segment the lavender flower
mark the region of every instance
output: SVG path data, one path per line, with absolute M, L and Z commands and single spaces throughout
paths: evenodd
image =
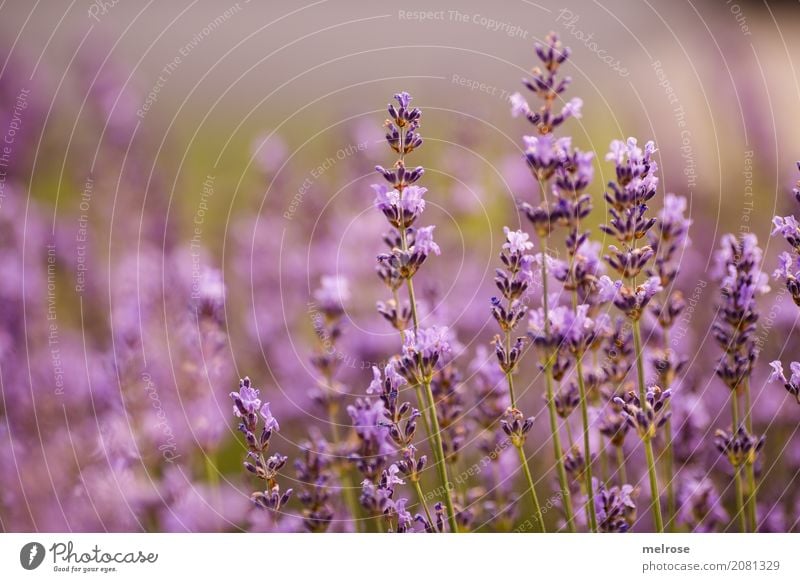
M 737 468 L 743 465 L 747 465 L 751 466 L 755 464 L 759 452 L 763 447 L 765 440 L 764 436 L 758 437 L 749 433 L 743 425 L 739 425 L 734 432 L 719 430 L 715 431 L 715 444 L 717 448 L 722 454 L 726 456 L 732 467 Z
M 786 389 L 797 401 L 800 405 L 800 362 L 790 362 L 791 375 L 789 380 L 786 379 L 782 364 L 778 359 L 770 363 L 773 370 L 768 380 L 772 382 L 779 379 L 784 385 Z
M 769 291 L 766 277 L 760 270 L 762 254 L 754 234 L 746 234 L 739 241 L 732 235 L 724 235 L 722 245 L 716 256 L 717 264 L 717 272 L 720 276 L 721 300 L 719 307 L 719 315 L 712 327 L 713 334 L 724 353 L 718 365 L 717 374 L 731 390 L 741 391 L 744 383 L 751 374 L 754 362 L 758 354 L 758 349 L 754 337 L 758 315 L 756 303 L 756 297 Z
M 773 273 L 774 278 L 784 280 L 787 289 L 790 293 L 796 305 L 800 306 L 800 284 L 797 280 L 800 276 L 800 224 L 793 215 L 783 217 L 778 216 L 773 217 L 773 225 L 772 236 L 781 235 L 794 251 L 794 257 L 789 253 L 783 252 L 779 258 L 779 266 Z M 800 203 L 800 179 L 793 191 L 796 200 Z M 800 169 L 800 161 L 797 168 Z
M 301 485 L 298 498 L 303 507 L 303 522 L 308 532 L 323 532 L 327 530 L 334 517 L 334 511 L 329 502 L 330 498 L 330 483 L 332 479 L 332 472 L 328 458 L 329 452 L 327 443 L 319 435 L 314 442 L 309 441 L 299 444 L 303 455 L 295 461 L 296 476 Z
M 404 332 L 403 352 L 398 363 L 398 372 L 407 381 L 412 384 L 422 384 L 430 382 L 439 363 L 450 355 L 451 348 L 448 338 L 448 328 L 440 326 L 434 326 L 430 328 L 420 328 L 415 331 L 409 330 Z
M 701 533 L 706 533 L 715 531 L 729 520 L 729 516 L 711 479 L 703 474 L 696 476 L 690 476 L 681 481 L 679 492 L 679 512 L 678 517 L 679 521 L 689 527 L 690 531 Z
M 259 390 L 252 387 L 250 378 L 246 377 L 240 381 L 238 392 L 231 392 L 230 396 L 234 401 L 233 414 L 240 419 L 239 429 L 245 437 L 248 448 L 247 460 L 243 463 L 246 470 L 265 482 L 267 488 L 263 491 L 256 491 L 251 496 L 252 501 L 260 507 L 277 511 L 288 502 L 293 490 L 288 488 L 282 495 L 276 479 L 279 471 L 287 463 L 287 457 L 276 453 L 267 459 L 266 455 L 269 450 L 271 435 L 279 430 L 279 425 L 270 412 L 269 403 L 262 405 L 259 396 Z M 259 431 L 259 413 L 265 422 L 258 437 L 256 435 Z
M 519 448 L 524 444 L 528 434 L 533 426 L 534 417 L 525 418 L 519 411 L 513 410 L 509 410 L 500 422 L 502 430 L 511 440 L 513 445 Z
M 647 142 L 643 151 L 635 138 L 630 138 L 625 142 L 616 140 L 611 143 L 611 150 L 605 159 L 615 162 L 616 182 L 609 182 L 605 198 L 609 206 L 610 223 L 602 226 L 601 230 L 614 237 L 621 243 L 622 247 L 610 246 L 611 254 L 606 256 L 606 261 L 625 279 L 634 280 L 656 253 L 651 246 L 637 247 L 635 242 L 645 237 L 656 222 L 656 218 L 646 218 L 647 202 L 655 196 L 658 183 L 656 162 L 651 158 L 656 150 L 654 142 Z M 641 295 L 645 304 L 657 291 L 660 286 L 659 282 L 649 282 L 647 289 L 640 294 L 639 290 L 623 289 L 620 281 L 615 284 L 624 298 Z M 606 282 L 603 292 L 609 292 L 609 287 Z
M 657 430 L 671 417 L 671 411 L 666 410 L 665 406 L 671 395 L 671 390 L 662 390 L 657 386 L 653 386 L 647 390 L 645 401 L 640 400 L 639 396 L 633 392 L 629 393 L 626 400 L 616 397 L 613 401 L 621 407 L 623 415 L 629 425 L 637 431 L 641 439 L 648 441 L 655 438 Z
M 388 427 L 388 435 L 400 449 L 404 449 L 412 444 L 417 429 L 417 421 L 421 415 L 420 411 L 412 407 L 409 402 L 399 402 L 400 388 L 408 383 L 403 377 L 395 371 L 395 363 L 391 362 L 386 365 L 382 376 L 378 367 L 373 367 L 374 378 L 367 391 L 368 394 L 378 394 L 383 405 L 382 411 L 384 419 L 382 425 Z
M 382 400 L 371 398 L 357 398 L 353 404 L 347 407 L 347 412 L 351 419 L 357 438 L 357 445 L 349 456 L 358 470 L 367 480 L 374 482 L 379 476 L 386 465 L 388 457 L 395 452 L 388 439 L 388 428 L 385 421 L 385 409 Z
M 545 69 L 533 68 L 531 79 L 523 79 L 523 84 L 541 100 L 542 104 L 537 110 L 532 110 L 525 99 L 517 92 L 510 97 L 512 116 L 525 116 L 537 128 L 540 134 L 544 135 L 550 133 L 570 117 L 580 117 L 582 104 L 581 99 L 575 98 L 564 104 L 559 113 L 553 112 L 553 104 L 556 98 L 564 92 L 571 81 L 570 77 L 558 78 L 559 67 L 569 58 L 571 52 L 569 48 L 563 48 L 555 33 L 550 33 L 547 37 L 545 45 L 536 44 L 536 53 Z
M 634 500 L 637 494 L 633 486 L 626 484 L 619 487 L 615 486 L 610 488 L 595 480 L 595 505 L 597 509 L 597 517 L 599 530 L 608 533 L 623 533 L 629 530 L 636 520 L 636 505 Z

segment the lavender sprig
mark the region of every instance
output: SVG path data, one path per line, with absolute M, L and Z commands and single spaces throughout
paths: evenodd
M 388 363 L 384 370 L 383 379 L 378 368 L 373 368 L 374 379 L 367 393 L 377 393 L 383 404 L 383 419 L 380 424 L 387 427 L 389 437 L 400 450 L 403 458 L 397 465 L 403 474 L 407 476 L 414 487 L 429 524 L 433 521 L 420 485 L 421 474 L 427 462 L 427 457 L 423 455 L 417 460 L 416 455 L 416 449 L 413 444 L 417 426 L 417 420 L 421 415 L 419 410 L 411 406 L 409 402 L 399 403 L 399 394 L 402 387 L 408 384 L 407 380 L 394 370 L 396 363 L 393 361 Z
M 413 277 L 431 253 L 440 254 L 440 248 L 433 240 L 434 226 L 414 227 L 424 210 L 426 189 L 415 185 L 424 173 L 422 166 L 411 169 L 406 167 L 405 156 L 420 147 L 423 141 L 419 133 L 421 109 L 410 106 L 411 97 L 406 91 L 394 95 L 397 104 L 388 105 L 389 118 L 385 123 L 387 144 L 400 156 L 391 169 L 376 165 L 376 170 L 392 188 L 380 184 L 372 186 L 376 194 L 375 205 L 383 214 L 394 230 L 383 237 L 390 248 L 389 252 L 378 255 L 378 274 L 392 293 L 393 299 L 387 303 L 378 305 L 378 311 L 402 333 L 404 344 L 399 370 L 416 389 L 418 401 L 428 434 L 432 438 L 435 461 L 445 498 L 449 526 L 454 533 L 458 530 L 435 399 L 430 385 L 437 361 L 429 361 L 427 352 L 430 348 L 430 330 L 421 330 L 413 282 Z M 408 307 L 400 303 L 398 292 L 404 281 L 408 294 Z M 412 330 L 405 330 L 409 311 L 413 326 Z M 406 363 L 407 358 L 418 360 Z M 414 351 L 421 346 L 423 351 Z
M 539 187 L 541 199 L 537 206 L 522 201 L 519 206 L 529 220 L 537 236 L 542 258 L 539 265 L 541 270 L 544 335 L 549 336 L 548 262 L 547 241 L 555 225 L 563 216 L 563 208 L 549 204 L 547 195 L 557 169 L 562 162 L 569 140 L 553 138 L 552 132 L 570 117 L 580 118 L 582 102 L 579 98 L 574 98 L 563 106 L 559 113 L 554 112 L 555 101 L 564 93 L 571 81 L 569 76 L 560 77 L 560 67 L 569 57 L 571 49 L 563 47 L 555 33 L 551 32 L 547 37 L 545 44 L 536 44 L 535 49 L 542 66 L 533 68 L 531 79 L 523 79 L 523 84 L 538 98 L 539 106 L 534 110 L 520 94 L 516 93 L 511 96 L 511 112 L 514 117 L 523 116 L 536 128 L 536 135 L 525 137 L 525 157 L 532 174 Z M 553 383 L 557 352 L 549 348 L 543 355 L 543 367 L 546 385 L 546 395 L 554 453 L 567 524 L 570 531 L 576 532 L 571 494 L 564 464 L 564 452 L 561 446 L 557 417 L 553 401 L 554 396 Z M 589 495 L 589 506 L 594 504 L 593 495 Z M 589 521 L 595 531 L 595 521 L 593 516 Z M 592 507 L 589 512 L 594 515 Z
M 756 324 L 759 317 L 756 301 L 757 296 L 769 291 L 766 275 L 759 270 L 763 256 L 755 234 L 747 233 L 739 239 L 730 234 L 723 236 L 721 247 L 716 254 L 716 267 L 720 285 L 720 300 L 717 318 L 713 324 L 712 329 L 715 339 L 723 350 L 723 354 L 717 366 L 717 374 L 731 390 L 731 408 L 732 430 L 737 432 L 740 427 L 740 398 L 744 399 L 744 429 L 749 433 L 753 433 L 750 402 L 750 376 L 759 351 L 755 336 Z M 745 464 L 748 492 L 744 495 L 741 479 L 741 467 L 737 467 L 734 475 L 740 524 L 744 530 L 755 531 L 757 526 L 756 487 L 753 464 Z M 747 513 L 738 502 L 746 498 Z
M 625 142 L 613 140 L 606 159 L 615 163 L 616 181 L 609 182 L 605 198 L 609 206 L 610 222 L 600 227 L 604 232 L 616 238 L 621 247 L 611 245 L 605 261 L 622 276 L 620 280 L 614 281 L 604 275 L 599 282 L 601 300 L 611 301 L 632 322 L 639 401 L 644 403 L 647 398 L 640 319 L 652 298 L 662 290 L 660 276 L 653 275 L 642 284 L 637 286 L 636 278 L 646 267 L 656 253 L 650 245 L 637 246 L 637 242 L 646 236 L 657 220 L 647 216 L 647 202 L 655 196 L 658 184 L 657 165 L 653 158 L 656 148 L 652 141 L 646 143 L 644 148 L 639 148 L 636 138 L 630 138 Z M 660 532 L 664 531 L 658 483 L 651 439 L 643 438 L 651 490 L 651 507 L 656 528 Z
M 533 278 L 531 268 L 534 258 L 527 252 L 534 246 L 529 240 L 529 235 L 520 230 L 514 231 L 504 226 L 506 240 L 502 247 L 500 258 L 504 268 L 496 269 L 495 284 L 502 297 L 491 297 L 491 313 L 503 333 L 503 337 L 495 336 L 495 350 L 499 365 L 505 376 L 508 387 L 511 406 L 501 423 L 502 428 L 518 451 L 520 465 L 526 477 L 535 513 L 535 518 L 542 533 L 546 532 L 542 512 L 524 449 L 525 436 L 532 425 L 533 417 L 521 422 L 523 415 L 518 409 L 514 388 L 513 375 L 517 368 L 524 349 L 524 337 L 518 337 L 511 342 L 514 331 L 527 312 L 524 302 Z
M 282 494 L 277 479 L 279 470 L 284 467 L 287 461 L 287 456 L 276 453 L 267 458 L 272 435 L 279 430 L 279 424 L 272 415 L 268 403 L 262 404 L 259 398 L 259 390 L 253 387 L 249 378 L 246 377 L 240 381 L 238 392 L 231 392 L 230 395 L 234 402 L 233 413 L 240 421 L 238 428 L 245 437 L 248 449 L 247 460 L 243 464 L 246 470 L 265 483 L 265 490 L 252 492 L 251 499 L 257 506 L 277 512 L 287 503 L 292 493 L 292 489 L 288 489 Z M 264 423 L 259 433 L 259 416 L 263 419 Z

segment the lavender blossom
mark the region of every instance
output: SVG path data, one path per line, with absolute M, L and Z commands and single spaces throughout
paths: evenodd
M 273 433 L 279 431 L 279 425 L 270 412 L 269 403 L 261 404 L 259 397 L 259 390 L 253 387 L 249 378 L 245 377 L 239 383 L 239 391 L 229 393 L 234 402 L 233 415 L 240 419 L 239 430 L 244 435 L 248 448 L 247 461 L 243 462 L 246 470 L 265 482 L 266 487 L 265 491 L 256 491 L 251 496 L 252 501 L 259 507 L 278 511 L 288 502 L 293 490 L 288 488 L 282 495 L 277 480 L 278 472 L 287 463 L 287 457 L 279 454 L 274 454 L 266 459 Z M 258 437 L 256 435 L 259 431 L 259 413 L 265 422 Z
M 329 452 L 327 443 L 318 435 L 314 442 L 308 441 L 299 444 L 303 455 L 294 461 L 297 479 L 300 483 L 300 492 L 297 497 L 303 506 L 303 520 L 305 528 L 310 532 L 325 532 L 333 521 L 334 511 L 329 502 L 330 498 L 330 485 L 333 476 L 328 458 Z
M 743 465 L 753 466 L 756 462 L 758 453 L 762 449 L 765 442 L 765 436 L 758 437 L 749 433 L 744 426 L 739 425 L 737 429 L 733 432 L 718 429 L 715 433 L 715 444 L 717 448 L 728 460 L 732 467 L 737 468 Z
M 664 425 L 671 415 L 671 411 L 666 410 L 665 406 L 671 395 L 671 390 L 662 390 L 657 386 L 653 386 L 647 390 L 645 401 L 640 400 L 639 396 L 634 392 L 630 392 L 625 400 L 616 396 L 614 402 L 621 407 L 624 416 L 628 424 L 637 431 L 641 439 L 649 441 L 655 438 L 658 429 Z
M 717 368 L 717 374 L 730 389 L 738 392 L 742 390 L 744 382 L 750 377 L 754 363 L 759 351 L 754 337 L 758 315 L 756 297 L 769 291 L 766 276 L 760 270 L 762 254 L 754 234 L 746 234 L 739 241 L 732 235 L 724 235 L 722 245 L 716 256 L 717 264 L 717 272 L 720 276 L 721 298 L 718 317 L 712 327 L 713 335 L 724 352 Z
M 698 533 L 707 533 L 715 531 L 721 526 L 728 522 L 729 516 L 711 479 L 704 475 L 690 476 L 681 481 L 681 485 L 679 489 L 679 509 L 678 518 L 679 522 L 688 526 L 689 530 Z
M 781 381 L 786 389 L 797 401 L 800 405 L 800 362 L 790 362 L 791 377 L 787 380 L 785 376 L 782 364 L 778 359 L 769 364 L 773 370 L 769 378 L 770 383 L 776 380 Z
M 794 256 L 786 251 L 779 256 L 779 266 L 773 273 L 774 278 L 784 280 L 787 289 L 790 293 L 796 305 L 800 306 L 800 284 L 798 280 L 800 276 L 800 224 L 793 215 L 783 217 L 779 216 L 773 217 L 773 225 L 772 236 L 781 235 L 793 250 Z M 797 185 L 792 191 L 796 200 L 800 204 L 800 180 L 798 180 Z M 800 169 L 800 162 L 798 162 L 798 169 Z
M 598 526 L 601 532 L 612 533 L 623 533 L 629 530 L 636 520 L 636 504 L 634 500 L 637 494 L 633 486 L 626 484 L 619 487 L 615 486 L 610 488 L 595 480 L 595 489 Z

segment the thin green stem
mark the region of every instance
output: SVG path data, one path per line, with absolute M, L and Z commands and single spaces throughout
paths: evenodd
M 651 491 L 653 498 L 652 504 L 654 509 L 653 513 L 656 530 L 660 533 L 664 533 L 664 527 L 660 507 L 660 500 L 658 496 L 658 486 L 651 438 L 646 438 L 644 441 Z
M 546 390 L 546 396 L 555 457 L 560 489 L 568 528 L 572 533 L 576 533 L 576 527 L 574 519 L 574 514 L 568 480 L 563 460 L 563 451 L 560 440 L 560 436 L 558 426 L 558 419 L 555 407 L 552 380 L 551 365 L 548 357 L 548 362 L 545 366 Z
M 429 418 L 429 412 L 427 408 L 427 405 L 421 384 L 416 384 L 415 387 L 416 394 L 419 405 L 424 426 L 425 426 L 426 434 L 430 436 L 432 433 L 431 424 Z
M 748 532 L 747 517 L 745 510 L 742 478 L 740 466 L 735 466 L 734 472 L 736 507 L 736 515 L 739 519 L 741 531 Z M 740 421 L 738 397 L 738 390 L 731 390 L 731 403 L 732 431 L 737 431 Z
M 431 527 L 435 527 L 435 523 L 432 517 L 428 507 L 426 503 L 424 495 L 419 482 L 417 479 L 413 479 L 413 484 L 418 497 L 420 503 L 423 508 L 426 518 Z
M 564 423 L 568 441 L 568 448 L 572 448 L 574 444 L 574 441 L 572 433 L 571 426 L 567 418 Z
M 745 468 L 747 484 L 747 490 L 746 505 L 750 531 L 757 532 L 757 513 L 756 496 L 757 490 L 755 476 L 755 469 L 754 464 L 747 462 Z M 750 383 L 749 378 L 744 378 L 744 415 L 745 427 L 749 434 L 753 434 L 751 407 Z
M 668 418 L 664 427 L 665 442 L 664 453 L 664 466 L 665 476 L 667 483 L 667 512 L 666 517 L 668 530 L 674 533 L 676 530 L 676 521 L 675 516 L 676 508 L 675 485 L 674 460 L 672 437 L 672 430 L 671 419 Z M 663 346 L 665 357 L 669 358 L 670 352 L 669 342 L 670 332 L 669 327 L 663 327 Z M 666 385 L 661 387 L 665 390 L 670 388 L 669 384 L 665 382 Z
M 736 509 L 741 531 L 743 533 L 748 531 L 747 523 L 744 508 L 744 499 L 742 478 L 741 471 L 741 467 L 734 467 L 734 472 L 736 505 Z
M 545 526 L 543 520 L 543 516 L 536 492 L 526 456 L 523 449 L 522 444 L 517 447 L 519 453 L 520 463 L 527 479 L 531 495 L 536 513 L 536 517 L 539 522 L 542 532 L 545 533 Z M 510 369 L 505 375 L 507 380 L 511 402 L 512 409 L 516 410 L 516 402 L 514 394 L 514 386 L 512 373 Z M 509 330 L 505 331 L 505 342 L 507 353 L 510 351 L 510 339 L 511 335 Z
M 664 462 L 665 477 L 667 481 L 667 526 L 670 532 L 675 533 L 676 529 L 675 510 L 676 512 L 676 501 L 674 487 L 674 459 L 672 443 L 672 432 L 671 419 L 667 419 L 664 426 L 665 441 Z
M 754 532 L 758 532 L 758 526 L 756 500 L 757 486 L 755 479 L 754 466 L 750 463 L 746 463 L 746 474 L 748 493 L 747 502 L 748 514 L 750 525 L 750 531 Z
M 432 392 L 430 380 L 424 383 L 426 395 L 431 405 L 431 412 L 430 416 L 432 423 L 433 450 L 437 471 L 444 490 L 445 501 L 446 505 L 448 522 L 452 533 L 458 533 L 458 527 L 455 515 L 455 510 L 451 493 L 451 484 L 448 477 L 445 457 L 439 424 L 435 406 L 435 400 Z
M 587 506 L 589 515 L 590 532 L 597 532 L 597 520 L 593 490 L 592 475 L 592 464 L 587 396 L 583 377 L 582 360 L 582 353 L 578 353 L 576 357 L 577 375 L 580 399 L 580 404 L 583 427 L 583 437 L 585 469 L 584 473 L 585 479 L 585 485 L 588 498 L 588 502 Z
M 506 375 L 509 391 L 511 405 L 512 409 L 517 409 L 516 402 L 513 380 L 511 371 L 507 371 Z M 505 333 L 505 345 L 506 355 L 510 354 L 511 346 L 511 333 L 507 330 Z
M 644 441 L 647 458 L 648 469 L 651 492 L 651 509 L 653 514 L 654 522 L 659 533 L 664 533 L 657 476 L 653 456 L 652 443 L 649 438 L 645 438 Z M 641 335 L 640 322 L 637 318 L 633 324 L 633 332 L 635 353 L 639 390 L 639 397 L 643 407 L 646 400 L 645 375 L 644 369 L 643 350 Z
M 521 444 L 515 448 L 517 448 L 520 460 L 528 485 L 531 497 L 539 524 L 542 533 L 547 533 L 543 519 L 543 515 L 535 489 L 527 458 L 522 445 Z

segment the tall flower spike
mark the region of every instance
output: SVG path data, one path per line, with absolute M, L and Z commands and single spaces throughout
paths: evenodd
M 718 316 L 712 327 L 713 335 L 724 352 L 717 368 L 717 374 L 731 390 L 741 391 L 745 381 L 750 377 L 758 349 L 754 336 L 759 315 L 757 310 L 756 297 L 769 291 L 766 275 L 760 271 L 762 254 L 754 234 L 746 234 L 739 241 L 732 235 L 724 235 L 720 250 L 716 253 L 717 273 L 721 275 L 720 283 L 721 291 Z
M 640 283 L 637 278 L 648 266 L 656 253 L 650 245 L 639 245 L 639 241 L 646 238 L 658 220 L 647 215 L 649 201 L 656 195 L 659 180 L 656 174 L 658 167 L 654 159 L 656 148 L 654 142 L 648 141 L 642 149 L 632 136 L 625 141 L 612 140 L 606 160 L 614 163 L 616 181 L 610 181 L 604 197 L 608 205 L 609 222 L 601 226 L 601 230 L 617 239 L 619 246 L 610 245 L 605 260 L 621 279 L 614 281 L 608 276 L 601 277 L 598 286 L 601 301 L 611 301 L 632 323 L 638 392 L 626 401 L 618 398 L 614 401 L 621 406 L 628 422 L 637 430 L 644 445 L 650 486 L 651 506 L 655 527 L 658 532 L 664 531 L 659 488 L 652 442 L 652 436 L 658 425 L 651 416 L 658 401 L 650 402 L 652 391 L 647 391 L 640 319 L 654 296 L 662 290 L 661 277 L 654 275 Z M 667 412 L 658 423 L 666 422 Z
M 731 390 L 731 425 L 736 432 L 727 439 L 732 448 L 725 453 L 732 459 L 731 455 L 744 438 L 753 432 L 750 391 L 750 378 L 759 350 L 755 332 L 759 314 L 756 300 L 759 295 L 768 292 L 767 277 L 760 269 L 762 254 L 755 235 L 748 233 L 738 239 L 729 234 L 723 237 L 722 246 L 716 254 L 716 269 L 721 291 L 717 317 L 712 326 L 712 331 L 723 352 L 717 367 L 717 374 Z M 757 527 L 756 483 L 753 463 L 745 463 L 744 468 L 748 492 L 745 497 L 740 465 L 734 465 L 737 469 L 734 473 L 737 513 L 742 531 L 755 531 Z M 720 434 L 718 440 L 719 447 L 724 435 Z
M 439 412 L 432 388 L 433 377 L 449 355 L 450 347 L 446 340 L 447 328 L 421 328 L 412 278 L 432 253 L 438 255 L 442 252 L 433 237 L 434 226 L 419 226 L 418 222 L 425 208 L 424 196 L 428 190 L 415 184 L 425 174 L 422 166 L 411 169 L 406 166 L 406 156 L 420 147 L 423 142 L 419 132 L 422 110 L 411 106 L 411 97 L 406 91 L 394 95 L 396 103 L 387 106 L 389 117 L 384 123 L 387 143 L 399 157 L 392 168 L 376 167 L 376 172 L 389 184 L 374 184 L 375 206 L 384 216 L 393 230 L 383 236 L 389 250 L 378 255 L 378 275 L 392 293 L 391 301 L 378 303 L 378 310 L 403 336 L 403 351 L 397 362 L 397 370 L 417 392 L 418 409 L 412 409 L 409 403 L 400 404 L 398 408 L 390 410 L 385 401 L 390 436 L 402 450 L 409 446 L 416 430 L 417 419 L 421 417 L 431 440 L 438 473 L 446 502 L 448 523 L 454 533 L 458 528 L 446 464 L 444 446 L 439 423 Z M 410 525 L 406 511 L 397 511 L 398 527 L 404 529 Z M 408 301 L 403 303 L 398 293 L 404 283 L 407 289 Z M 420 504 L 426 505 L 419 486 L 415 482 Z M 425 506 L 428 524 L 433 521 Z M 452 439 L 449 444 L 454 448 L 458 440 Z M 454 435 L 459 427 L 450 427 Z

